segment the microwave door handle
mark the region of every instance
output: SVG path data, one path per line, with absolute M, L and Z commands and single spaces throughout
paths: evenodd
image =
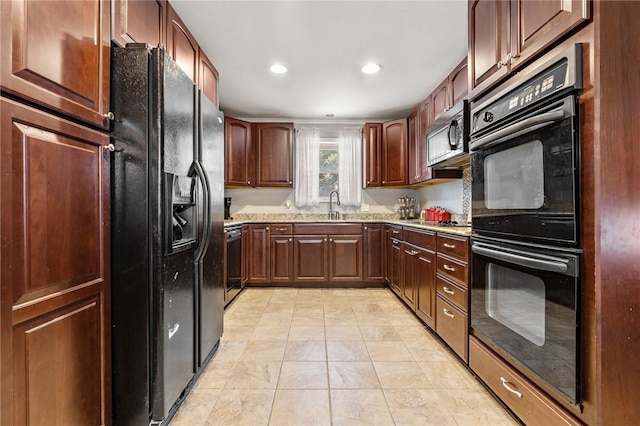
M 477 245 L 472 245 L 472 252 L 495 259 L 504 261 L 533 269 L 542 270 L 570 275 L 567 264 L 559 259 L 556 261 L 541 259 L 538 258 L 500 251 Z
M 458 147 L 458 141 L 456 137 L 457 133 L 458 124 L 457 120 L 453 119 L 450 123 L 448 131 L 448 139 L 449 145 L 451 150 L 454 151 L 459 148 Z M 453 132 L 453 139 L 452 136 L 452 130 Z
M 530 132 L 562 120 L 568 116 L 568 114 L 565 109 L 563 104 L 560 108 L 538 115 L 530 117 L 526 119 L 513 124 L 487 135 L 477 139 L 470 143 L 470 150 L 475 151 L 487 146 Z

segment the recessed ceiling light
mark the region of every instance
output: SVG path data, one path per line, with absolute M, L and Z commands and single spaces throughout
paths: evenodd
M 361 71 L 366 74 L 374 74 L 380 71 L 382 67 L 379 64 L 369 63 L 362 68 Z
M 330 118 L 335 116 L 336 115 L 332 113 L 328 113 L 324 115 L 329 118 Z
M 277 63 L 270 66 L 270 68 L 271 72 L 278 74 L 282 74 L 287 72 L 287 67 L 281 64 Z

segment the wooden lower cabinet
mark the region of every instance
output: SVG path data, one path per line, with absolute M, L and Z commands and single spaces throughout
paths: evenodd
M 0 425 L 111 425 L 110 298 L 110 154 L 102 148 L 109 143 L 109 136 L 4 98 L 0 98 L 0 242 L 0 278 L 0 356 L 2 368 L 0 392 Z
M 468 315 L 438 295 L 436 303 L 437 318 L 436 329 L 438 334 L 451 348 L 461 358 L 466 361 L 468 360 Z
M 432 330 L 435 326 L 435 299 L 436 291 L 434 279 L 435 279 L 435 253 L 427 250 L 419 250 L 416 256 L 416 290 L 415 311 L 418 317 L 424 321 Z
M 387 281 L 390 287 L 398 296 L 402 298 L 401 288 L 401 284 L 403 265 L 402 245 L 401 241 L 390 236 L 388 240 L 387 261 Z
M 514 413 L 528 426 L 569 425 L 577 425 L 581 424 L 545 394 L 474 337 L 469 336 L 469 366 Z
M 270 279 L 270 242 L 269 225 L 257 224 L 253 224 L 248 226 L 248 253 L 246 266 L 248 283 L 259 284 L 269 283 Z
M 271 239 L 270 250 L 271 266 L 270 270 L 271 276 L 270 281 L 273 283 L 290 283 L 293 279 L 293 237 L 290 235 L 286 236 L 272 236 Z
M 363 235 L 329 235 L 329 281 L 335 282 L 340 281 L 355 282 L 362 281 L 363 277 L 363 266 L 362 262 L 363 252 Z
M 411 309 L 415 310 L 415 296 L 417 284 L 419 277 L 419 267 L 416 247 L 409 244 L 403 243 L 401 246 L 401 250 L 403 258 L 403 279 L 401 280 L 400 291 L 403 299 Z
M 311 282 L 328 281 L 329 275 L 327 235 L 309 235 L 299 236 L 297 235 L 293 237 L 294 249 L 294 280 L 298 282 L 313 281 Z
M 385 229 L 383 224 L 368 224 L 363 227 L 363 279 L 365 282 L 374 281 L 384 281 L 385 277 L 384 265 L 385 253 Z

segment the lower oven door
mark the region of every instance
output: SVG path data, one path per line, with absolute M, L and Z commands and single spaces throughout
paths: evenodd
M 579 281 L 580 255 L 572 252 L 473 238 L 472 243 L 473 258 L 471 300 L 471 322 L 473 334 L 510 362 L 527 377 L 542 388 L 575 404 L 581 403 L 581 385 L 579 339 Z

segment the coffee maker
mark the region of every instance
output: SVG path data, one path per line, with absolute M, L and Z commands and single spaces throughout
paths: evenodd
M 227 220 L 232 219 L 232 217 L 230 215 L 230 209 L 232 198 L 230 197 L 225 197 L 224 200 L 224 219 Z

